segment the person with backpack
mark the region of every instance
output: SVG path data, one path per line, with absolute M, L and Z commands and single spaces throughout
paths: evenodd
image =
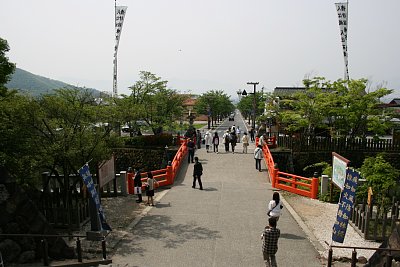
M 237 143 L 237 136 L 235 131 L 232 131 L 231 135 L 230 133 L 230 139 L 232 151 L 233 155 L 235 152 L 235 147 Z
M 222 137 L 223 141 L 223 143 L 225 146 L 225 152 L 229 152 L 230 137 L 229 130 L 227 130 Z
M 216 131 L 212 140 L 213 145 L 213 149 L 214 153 L 218 153 L 216 154 L 220 153 L 218 152 L 219 140 L 218 132 Z
M 263 154 L 262 147 L 261 145 L 258 145 L 254 152 L 254 158 L 256 162 L 256 169 L 260 170 L 259 171 L 259 172 L 263 171 L 261 169 L 261 159 L 263 158 Z

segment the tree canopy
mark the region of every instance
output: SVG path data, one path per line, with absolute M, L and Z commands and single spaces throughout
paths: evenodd
M 293 100 L 285 104 L 291 108 L 284 110 L 280 110 L 277 116 L 281 128 L 285 128 L 289 132 L 302 130 L 304 134 L 311 136 L 315 135 L 316 128 L 325 128 L 331 135 L 355 137 L 360 136 L 364 137 L 370 132 L 377 134 L 381 134 L 390 128 L 390 114 L 385 114 L 377 107 L 380 102 L 380 98 L 391 93 L 393 91 L 386 88 L 378 88 L 373 91 L 367 91 L 368 82 L 366 79 L 354 80 L 339 80 L 334 82 L 328 81 L 320 77 L 315 77 L 317 78 L 304 80 L 306 86 L 306 90 L 293 96 Z

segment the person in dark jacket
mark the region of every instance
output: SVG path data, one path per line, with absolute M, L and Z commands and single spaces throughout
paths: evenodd
M 198 157 L 194 157 L 195 161 L 193 173 L 193 184 L 192 188 L 195 188 L 196 186 L 196 181 L 197 179 L 200 187 L 200 190 L 203 190 L 202 181 L 201 182 L 201 177 L 203 170 L 202 164 L 199 161 Z
M 194 163 L 193 159 L 195 150 L 195 144 L 193 140 L 191 139 L 189 139 L 187 144 L 188 150 L 188 163 Z
M 140 169 L 138 168 L 135 169 L 134 183 L 134 187 L 140 187 L 140 188 L 142 187 L 142 183 L 141 178 Z M 140 193 L 141 194 L 137 194 L 138 198 L 136 201 L 137 203 L 141 203 L 142 201 L 142 194 Z
M 235 147 L 237 143 L 237 136 L 235 131 L 232 131 L 230 135 L 230 140 L 232 152 L 234 155 L 235 151 Z

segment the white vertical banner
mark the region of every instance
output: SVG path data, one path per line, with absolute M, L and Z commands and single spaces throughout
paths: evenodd
M 344 59 L 345 67 L 345 80 L 349 80 L 348 63 L 347 35 L 348 31 L 348 4 L 347 2 L 345 3 L 335 3 L 339 21 L 340 34 L 341 38 L 341 42 L 343 50 Z
M 120 37 L 121 36 L 122 28 L 127 8 L 127 6 L 115 6 L 115 31 L 116 29 L 115 36 L 114 59 L 113 61 L 114 65 L 113 74 L 113 96 L 117 96 L 118 95 L 117 88 L 117 55 Z

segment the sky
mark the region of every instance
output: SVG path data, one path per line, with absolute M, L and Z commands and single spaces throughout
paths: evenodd
M 272 92 L 275 87 L 302 86 L 302 80 L 306 77 L 322 76 L 332 81 L 344 78 L 344 62 L 336 9 L 333 0 L 203 0 L 199 1 L 183 0 L 118 0 L 117 5 L 128 6 L 123 26 L 118 52 L 118 94 L 130 94 L 129 88 L 139 79 L 139 71 L 148 71 L 168 82 L 168 87 L 183 93 L 201 94 L 211 90 L 221 90 L 233 97 L 237 97 L 237 90 L 253 91 L 253 87 L 246 82 L 258 82 L 257 91 L 264 87 L 264 92 Z M 0 4 L 0 37 L 8 41 L 10 48 L 8 55 L 10 61 L 16 63 L 18 67 L 35 74 L 76 85 L 112 92 L 113 60 L 115 37 L 114 14 L 114 0 L 2 0 Z M 349 0 L 348 29 L 349 74 L 352 79 L 366 78 L 370 81 L 369 88 L 373 90 L 380 85 L 396 91 L 390 97 L 400 97 L 400 29 L 400 0 Z

